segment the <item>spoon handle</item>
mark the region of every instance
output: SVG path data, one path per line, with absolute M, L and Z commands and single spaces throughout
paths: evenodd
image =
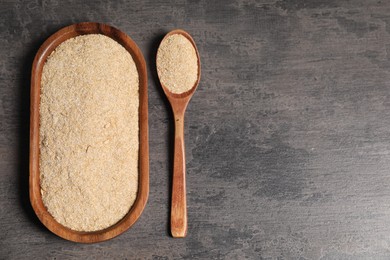
M 178 238 L 186 236 L 187 232 L 187 216 L 186 193 L 186 182 L 185 173 L 186 169 L 185 164 L 185 157 L 184 134 L 184 112 L 174 115 L 175 121 L 175 138 L 174 151 L 173 174 L 172 192 L 171 213 L 171 232 L 172 236 Z

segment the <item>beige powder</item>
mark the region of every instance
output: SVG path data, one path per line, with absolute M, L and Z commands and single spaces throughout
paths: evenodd
M 174 34 L 164 39 L 159 48 L 157 55 L 157 67 L 158 73 L 161 83 L 169 89 L 173 93 L 179 94 L 188 91 L 193 87 L 197 80 L 198 72 L 198 61 L 195 49 L 194 47 L 188 39 L 182 35 L 178 34 Z
M 136 66 L 130 54 L 119 44 L 111 38 L 101 35 L 94 34 L 72 38 L 59 45 L 48 58 L 42 72 L 40 111 L 40 170 L 42 199 L 48 211 L 57 221 L 65 226 L 78 231 L 94 231 L 104 229 L 116 223 L 126 215 L 133 204 L 137 195 L 138 177 L 139 126 L 138 111 L 139 104 L 138 77 Z

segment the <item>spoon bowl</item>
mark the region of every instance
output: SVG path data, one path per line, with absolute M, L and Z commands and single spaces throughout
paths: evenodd
M 173 168 L 172 189 L 171 216 L 170 227 L 171 225 L 171 233 L 173 237 L 185 237 L 187 233 L 187 213 L 186 198 L 185 157 L 184 134 L 184 117 L 187 106 L 195 91 L 196 90 L 200 80 L 201 71 L 199 54 L 195 43 L 191 36 L 183 30 L 177 29 L 170 32 L 163 38 L 162 43 L 169 37 L 176 34 L 184 36 L 192 45 L 195 51 L 197 58 L 197 64 L 198 68 L 197 73 L 197 79 L 192 88 L 187 91 L 180 93 L 174 93 L 170 91 L 169 87 L 163 84 L 161 78 L 160 74 L 158 75 L 164 92 L 168 99 L 171 105 L 174 117 L 175 127 L 174 152 Z M 159 64 L 160 63 L 156 62 L 158 68 Z M 160 46 L 158 52 L 160 51 L 161 45 Z
M 197 58 L 198 71 L 197 72 L 197 79 L 192 88 L 189 90 L 185 92 L 181 93 L 174 93 L 170 91 L 168 87 L 163 84 L 159 74 L 160 83 L 162 87 L 164 92 L 171 104 L 172 105 L 171 99 L 172 100 L 187 100 L 187 102 L 190 100 L 197 88 L 199 84 L 201 74 L 201 70 L 200 57 L 195 42 L 191 36 L 190 34 L 183 30 L 179 29 L 175 29 L 166 34 L 164 38 L 162 39 L 161 43 L 163 42 L 169 37 L 173 35 L 178 34 L 184 36 L 192 45 L 195 51 Z

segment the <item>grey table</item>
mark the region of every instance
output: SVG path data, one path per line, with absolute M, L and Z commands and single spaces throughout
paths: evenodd
M 390 1 L 286 0 L 253 1 L 249 0 L 225 1 L 0 1 L 0 259 L 73 258 L 144 259 L 390 259 Z M 29 204 L 28 185 L 29 76 L 33 57 L 44 40 L 60 28 L 80 21 L 93 21 L 111 24 L 129 34 L 141 48 L 148 63 L 150 128 L 150 197 L 146 208 L 138 222 L 123 235 L 104 243 L 85 245 L 66 241 L 49 232 L 38 220 Z M 189 232 L 186 239 L 174 239 L 169 236 L 169 203 L 173 127 L 170 109 L 157 81 L 155 65 L 155 56 L 158 45 L 164 34 L 175 28 L 183 28 L 192 34 L 199 48 L 202 61 L 202 81 L 188 108 L 186 126 Z

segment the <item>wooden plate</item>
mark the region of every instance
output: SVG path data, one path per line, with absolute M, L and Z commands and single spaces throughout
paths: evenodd
M 87 22 L 71 25 L 60 30 L 47 39 L 40 48 L 35 57 L 32 68 L 31 87 L 30 130 L 30 159 L 29 172 L 30 170 L 29 185 L 30 201 L 35 212 L 42 223 L 51 231 L 62 238 L 76 242 L 87 243 L 91 243 L 103 241 L 110 239 L 122 233 L 132 226 L 139 217 L 143 210 L 147 201 L 149 190 L 149 158 L 148 135 L 148 108 L 147 85 L 147 74 L 145 60 L 138 46 L 124 33 L 115 28 L 103 24 Z M 113 39 L 122 45 L 132 56 L 135 62 L 139 75 L 139 97 L 140 101 L 139 108 L 139 138 L 140 143 L 139 152 L 139 180 L 137 197 L 132 207 L 126 216 L 116 224 L 110 227 L 100 231 L 88 232 L 81 232 L 72 230 L 58 223 L 48 212 L 43 203 L 40 190 L 39 155 L 40 157 L 39 144 L 39 113 L 41 82 L 42 70 L 47 58 L 56 47 L 67 39 L 85 34 L 103 34 Z

